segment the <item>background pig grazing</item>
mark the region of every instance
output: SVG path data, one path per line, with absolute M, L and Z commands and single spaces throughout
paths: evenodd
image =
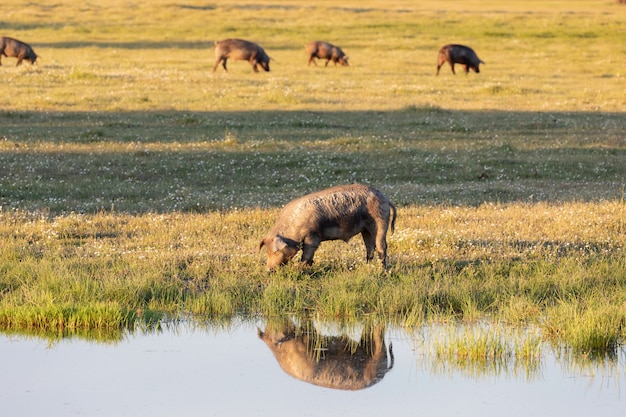
M 257 64 L 259 65 L 266 71 L 270 71 L 269 63 L 270 58 L 260 46 L 252 42 L 239 39 L 225 39 L 220 41 L 216 41 L 214 50 L 216 60 L 213 71 L 214 73 L 221 61 L 224 69 L 227 71 L 227 61 L 229 58 L 233 60 L 245 60 L 250 62 L 254 71 L 258 72 Z
M 261 241 L 258 249 L 265 247 L 268 255 L 267 266 L 268 270 L 273 270 L 278 266 L 286 264 L 301 248 L 303 252 L 301 262 L 307 265 L 312 265 L 314 253 L 322 241 L 340 239 L 346 241 L 361 232 L 366 248 L 366 261 L 372 260 L 375 250 L 384 267 L 386 267 L 386 235 L 390 219 L 390 213 L 394 212 L 391 221 L 391 231 L 395 230 L 396 208 L 380 191 L 361 184 L 337 186 L 307 195 L 292 201 L 283 208 L 274 227 Z
M 25 43 L 15 39 L 7 37 L 0 37 L 0 66 L 1 64 L 1 58 L 4 54 L 5 57 L 17 57 L 18 59 L 16 66 L 22 65 L 21 64 L 24 59 L 28 61 L 32 64 L 34 64 L 38 56 L 29 45 Z
M 468 73 L 469 69 L 473 69 L 476 73 L 480 73 L 479 64 L 484 62 L 478 58 L 474 50 L 466 46 L 460 45 L 450 44 L 444 46 L 439 50 L 438 57 L 437 75 L 439 75 L 440 68 L 446 61 L 450 64 L 453 74 L 455 74 L 454 66 L 456 62 L 464 67 L 465 72 Z
M 308 66 L 312 62 L 317 65 L 314 58 L 322 59 L 326 59 L 326 67 L 332 59 L 335 65 L 339 64 L 345 66 L 349 66 L 348 61 L 349 57 L 345 55 L 343 51 L 338 47 L 327 42 L 317 41 L 312 41 L 305 45 L 305 50 L 308 57 Z

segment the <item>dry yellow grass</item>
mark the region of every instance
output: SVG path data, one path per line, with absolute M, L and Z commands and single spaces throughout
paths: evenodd
M 175 110 L 211 111 L 263 109 L 298 110 L 389 110 L 415 106 L 439 106 L 448 109 L 548 111 L 621 111 L 625 106 L 622 64 L 624 55 L 624 7 L 611 2 L 511 1 L 506 3 L 473 1 L 387 2 L 378 1 L 310 4 L 294 0 L 273 5 L 262 1 L 205 3 L 193 0 L 182 5 L 164 1 L 146 3 L 117 1 L 76 7 L 73 3 L 53 2 L 22 3 L 10 0 L 5 5 L 5 33 L 31 43 L 42 59 L 37 67 L 11 68 L 12 60 L 6 59 L 2 71 L 8 89 L 0 99 L 2 110 L 79 111 L 136 111 Z M 213 74 L 212 41 L 227 37 L 242 37 L 260 42 L 274 59 L 270 74 L 253 74 L 246 62 L 233 63 L 228 75 L 221 70 Z M 481 74 L 452 76 L 447 66 L 439 77 L 434 77 L 438 47 L 451 42 L 470 44 L 486 63 Z M 351 57 L 351 68 L 307 68 L 302 45 L 310 39 L 325 38 L 342 46 Z

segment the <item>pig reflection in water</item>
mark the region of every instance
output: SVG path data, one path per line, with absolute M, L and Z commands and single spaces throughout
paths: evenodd
M 283 370 L 292 377 L 319 386 L 342 390 L 360 390 L 371 386 L 380 381 L 393 366 L 394 360 L 391 344 L 387 353 L 383 326 L 365 328 L 358 343 L 346 335 L 340 336 L 326 336 L 318 334 L 312 325 L 296 327 L 293 323 L 288 322 L 281 326 L 267 326 L 265 331 L 258 330 L 258 334 L 271 350 Z

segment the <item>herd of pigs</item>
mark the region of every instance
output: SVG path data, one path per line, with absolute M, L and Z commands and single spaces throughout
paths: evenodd
M 319 191 L 299 198 L 287 204 L 281 212 L 275 225 L 259 244 L 259 250 L 265 247 L 267 254 L 267 269 L 271 271 L 289 262 L 298 252 L 302 251 L 301 264 L 311 266 L 314 254 L 322 241 L 335 240 L 348 241 L 357 234 L 361 234 L 366 248 L 366 261 L 373 260 L 375 253 L 384 267 L 386 267 L 387 246 L 386 235 L 390 226 L 393 234 L 396 217 L 396 207 L 379 191 L 369 186 L 358 184 L 338 186 Z M 258 73 L 258 66 L 269 72 L 270 58 L 259 44 L 239 39 L 226 39 L 215 42 L 215 63 L 213 71 L 221 64 L 227 72 L 227 60 L 244 60 L 250 63 L 254 71 Z M 478 73 L 481 61 L 473 50 L 466 46 L 449 44 L 439 50 L 437 73 L 445 62 L 449 63 L 454 74 L 454 64 L 462 65 L 466 73 L 471 69 Z M 305 46 L 309 65 L 317 59 L 326 59 L 326 67 L 331 60 L 335 65 L 348 65 L 348 58 L 340 48 L 327 42 L 313 41 Z M 30 45 L 10 37 L 0 37 L 0 66 L 2 56 L 18 58 L 17 67 L 25 60 L 34 65 L 38 57 Z
M 236 39 L 225 39 L 215 42 L 215 64 L 213 69 L 214 73 L 221 62 L 225 71 L 227 71 L 226 63 L 228 59 L 248 61 L 256 73 L 259 65 L 266 71 L 270 71 L 269 62 L 270 58 L 262 47 L 255 43 L 246 40 Z M 439 50 L 437 70 L 437 76 L 441 67 L 445 62 L 449 63 L 454 74 L 454 65 L 458 63 L 463 66 L 466 73 L 471 69 L 478 73 L 480 63 L 484 63 L 471 48 L 463 45 L 450 44 L 444 46 Z M 304 46 L 309 66 L 312 62 L 317 65 L 315 59 L 326 59 L 326 67 L 331 61 L 336 65 L 348 66 L 349 57 L 345 55 L 341 48 L 328 42 L 320 41 L 311 41 Z
M 264 49 L 256 43 L 240 39 L 226 39 L 215 42 L 214 50 L 216 59 L 213 71 L 214 73 L 221 62 L 223 67 L 227 72 L 227 59 L 249 61 L 254 71 L 258 73 L 258 65 L 266 71 L 270 71 L 269 63 L 271 58 L 267 55 Z M 465 72 L 468 73 L 470 69 L 479 74 L 479 65 L 483 63 L 472 49 L 463 45 L 449 44 L 442 47 L 438 53 L 437 76 L 441 67 L 445 62 L 449 63 L 454 74 L 455 63 L 463 66 Z M 336 65 L 348 66 L 349 57 L 345 55 L 341 48 L 328 42 L 320 41 L 312 41 L 305 45 L 305 50 L 308 57 L 308 66 L 312 63 L 317 64 L 315 59 L 326 59 L 326 67 L 331 61 Z M 34 64 L 38 57 L 31 46 L 26 43 L 10 37 L 0 37 L 0 67 L 2 56 L 17 58 L 16 66 L 21 65 L 24 60 Z

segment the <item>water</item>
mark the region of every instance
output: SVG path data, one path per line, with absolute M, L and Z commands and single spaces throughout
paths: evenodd
M 425 416 L 563 416 L 624 415 L 626 407 L 624 380 L 626 359 L 623 349 L 613 359 L 578 363 L 558 358 L 545 348 L 538 363 L 528 367 L 505 363 L 495 367 L 475 367 L 438 361 L 428 346 L 429 331 L 412 335 L 398 329 L 388 330 L 377 343 L 359 344 L 359 330 L 353 331 L 351 349 L 357 356 L 364 346 L 372 354 L 361 358 L 366 362 L 376 355 L 378 363 L 353 378 L 366 380 L 369 387 L 352 391 L 328 388 L 301 381 L 288 374 L 270 348 L 259 336 L 258 329 L 271 333 L 262 322 L 241 322 L 222 330 L 179 324 L 156 331 L 125 334 L 121 340 L 111 343 L 91 342 L 78 339 L 65 339 L 52 343 L 32 337 L 0 335 L 0 415 L 8 417 L 31 416 L 43 417 L 68 416 L 352 416 L 410 415 Z M 323 355 L 327 373 L 358 366 L 358 362 L 343 367 L 333 363 L 332 346 L 341 332 L 327 328 L 320 333 L 335 333 L 335 338 L 325 338 L 328 350 L 315 351 L 318 358 Z M 303 345 L 289 345 L 298 339 L 283 335 L 278 344 L 297 352 Z

